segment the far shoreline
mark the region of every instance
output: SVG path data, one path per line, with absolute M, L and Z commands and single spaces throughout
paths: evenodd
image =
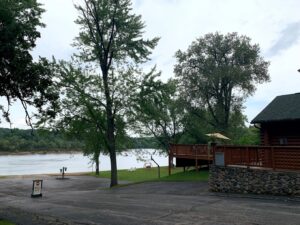
M 56 154 L 74 154 L 83 153 L 83 151 L 79 150 L 45 150 L 40 150 L 38 151 L 20 151 L 12 152 L 4 151 L 0 151 L 0 156 L 14 156 L 35 155 L 39 155 Z
M 78 154 L 80 153 L 85 154 L 82 152 L 84 151 L 79 149 L 77 150 L 57 150 L 53 149 L 55 150 L 45 150 L 27 151 L 16 151 L 12 152 L 6 151 L 1 151 L 0 149 L 0 157 L 3 156 L 16 156 L 33 155 L 38 155 L 57 154 Z M 117 152 L 117 154 L 123 154 L 125 151 L 125 155 L 127 151 L 138 150 L 157 150 L 159 149 L 151 148 L 131 148 L 133 149 L 129 149 L 122 151 L 124 152 Z

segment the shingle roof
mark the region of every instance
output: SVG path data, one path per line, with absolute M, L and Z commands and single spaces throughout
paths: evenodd
M 295 93 L 297 94 L 293 94 L 278 96 L 257 115 L 251 122 L 252 123 L 258 123 L 276 121 L 292 120 L 296 120 L 300 119 L 300 93 Z

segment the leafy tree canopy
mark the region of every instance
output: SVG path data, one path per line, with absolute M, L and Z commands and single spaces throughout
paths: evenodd
M 101 64 L 102 73 L 109 70 L 112 65 L 113 61 L 121 63 L 126 63 L 133 61 L 139 63 L 149 59 L 148 57 L 157 43 L 159 39 L 156 38 L 149 40 L 142 37 L 145 26 L 141 19 L 141 15 L 132 14 L 131 0 L 84 0 L 84 4 L 75 6 L 80 13 L 80 17 L 75 22 L 81 26 L 81 31 L 76 39 L 75 46 L 79 47 L 82 51 L 80 55 L 85 61 L 95 61 Z
M 178 50 L 176 54 L 177 63 L 174 70 L 180 85 L 181 94 L 191 109 L 195 108 L 202 109 L 199 115 L 208 121 L 214 129 L 220 132 L 227 132 L 231 122 L 231 115 L 235 115 L 240 113 L 242 109 L 242 105 L 246 97 L 254 93 L 256 84 L 265 82 L 270 80 L 268 72 L 269 62 L 266 62 L 260 55 L 260 47 L 256 44 L 251 44 L 251 39 L 245 36 L 241 36 L 236 33 L 228 33 L 226 36 L 219 33 L 210 33 L 201 37 L 192 43 L 186 52 Z M 207 110 L 208 116 L 203 116 Z
M 30 125 L 30 118 L 27 109 L 27 105 L 34 105 L 41 111 L 44 104 L 57 98 L 57 95 L 53 93 L 50 87 L 52 83 L 52 75 L 49 62 L 45 58 L 40 58 L 38 62 L 34 62 L 30 52 L 35 46 L 36 39 L 41 37 L 37 27 L 44 27 L 44 24 L 40 23 L 41 16 L 44 11 L 36 0 L 1 0 L 0 3 L 0 96 L 6 98 L 8 105 L 8 107 L 0 106 L 1 111 L 8 122 L 10 122 L 9 115 L 9 107 L 11 103 L 17 99 L 21 101 L 26 113 L 26 122 Z M 53 113 L 50 111 L 46 113 Z
M 160 73 L 155 73 L 155 67 L 150 73 L 145 75 L 142 80 L 135 96 L 134 113 L 137 133 L 152 136 L 154 136 L 162 149 L 166 152 L 168 151 L 170 143 L 178 143 L 183 129 L 182 124 L 182 120 L 184 113 L 183 107 L 181 107 L 176 89 L 176 80 L 170 80 L 165 83 L 159 80 Z

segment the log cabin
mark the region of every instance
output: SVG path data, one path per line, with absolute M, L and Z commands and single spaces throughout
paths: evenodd
M 251 122 L 253 124 L 260 129 L 260 133 L 261 145 L 257 146 L 241 146 L 219 145 L 214 146 L 210 149 L 208 145 L 189 145 L 171 144 L 169 154 L 169 174 L 171 174 L 171 168 L 173 164 L 173 158 L 176 158 L 176 167 L 182 167 L 195 166 L 196 170 L 197 170 L 199 166 L 215 162 L 215 153 L 224 153 L 224 165 L 254 166 L 255 167 L 270 168 L 278 170 L 295 170 L 300 171 L 300 93 L 286 95 L 278 96 L 257 115 Z
M 295 93 L 297 94 L 293 94 L 278 96 L 259 113 L 251 122 L 253 124 L 260 129 L 260 135 L 261 145 L 268 146 L 300 146 L 300 93 Z

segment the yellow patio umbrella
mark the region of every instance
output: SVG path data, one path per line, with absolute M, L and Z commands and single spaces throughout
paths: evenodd
M 230 140 L 231 139 L 219 133 L 208 133 L 210 134 L 205 134 L 208 136 L 213 138 L 226 140 Z

